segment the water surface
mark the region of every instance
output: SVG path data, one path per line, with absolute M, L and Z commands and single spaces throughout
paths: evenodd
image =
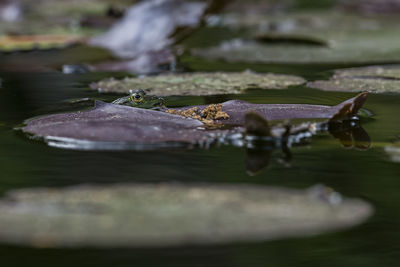
M 376 115 L 372 118 L 362 120 L 362 125 L 373 141 L 372 147 L 366 151 L 343 148 L 338 141 L 326 133 L 314 137 L 308 146 L 293 148 L 293 157 L 290 167 L 282 163 L 283 152 L 277 150 L 272 152 L 269 166 L 255 176 L 250 176 L 246 173 L 245 162 L 246 153 L 243 148 L 224 146 L 203 149 L 142 152 L 137 151 L 99 152 L 66 150 L 49 147 L 41 142 L 30 140 L 13 128 L 19 125 L 26 119 L 40 115 L 86 108 L 87 106 L 72 105 L 64 100 L 88 97 L 109 101 L 118 96 L 112 95 L 103 95 L 89 89 L 88 83 L 111 75 L 107 73 L 92 73 L 81 75 L 65 75 L 57 71 L 57 56 L 61 63 L 69 53 L 82 53 L 78 48 L 66 50 L 4 55 L 0 56 L 2 85 L 0 92 L 0 192 L 27 187 L 58 187 L 86 183 L 149 182 L 171 181 L 221 183 L 245 183 L 304 188 L 320 183 L 330 186 L 347 196 L 362 198 L 374 204 L 375 214 L 366 223 L 348 230 L 305 238 L 288 239 L 279 241 L 251 243 L 236 243 L 217 246 L 203 246 L 155 249 L 37 249 L 16 246 L 0 245 L 1 266 L 131 266 L 135 264 L 142 266 L 353 266 L 395 266 L 400 260 L 400 194 L 400 164 L 391 162 L 382 147 L 387 143 L 399 138 L 400 130 L 399 104 L 400 96 L 395 94 L 371 95 L 364 106 Z M 166 105 L 177 106 L 219 102 L 231 99 L 241 99 L 255 103 L 301 103 L 335 105 L 356 94 L 352 93 L 324 92 L 300 86 L 284 90 L 250 90 L 241 95 L 202 97 L 168 97 Z M 221 70 L 243 70 L 247 68 L 262 72 L 276 72 L 300 75 L 308 79 L 327 78 L 333 66 L 315 66 L 307 68 L 296 66 L 236 65 L 232 67 L 222 62 L 203 62 L 197 59 L 187 58 L 185 62 L 190 63 L 192 70 L 209 70 L 213 68 Z M 43 58 L 48 60 L 48 68 L 37 68 L 35 72 L 14 68 L 13 72 L 8 71 L 7 64 L 26 61 L 26 65 L 43 65 Z

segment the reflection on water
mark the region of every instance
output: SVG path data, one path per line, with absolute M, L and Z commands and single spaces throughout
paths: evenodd
M 304 132 L 299 134 L 304 138 L 299 138 L 299 136 L 285 136 L 279 139 L 279 145 L 273 145 L 260 139 L 253 141 L 252 145 L 246 149 L 246 167 L 248 175 L 255 175 L 263 169 L 267 167 L 270 163 L 273 150 L 279 147 L 281 150 L 283 155 L 280 157 L 280 161 L 284 166 L 289 167 L 293 157 L 291 150 L 293 146 L 297 147 L 302 145 L 306 145 L 310 143 L 310 135 L 304 135 Z M 367 132 L 362 127 L 358 117 L 352 117 L 351 119 L 339 122 L 333 122 L 335 121 L 321 123 L 318 125 L 319 133 L 327 132 L 331 134 L 334 138 L 339 139 L 340 142 L 344 147 L 349 148 L 353 147 L 362 150 L 366 150 L 370 148 L 371 144 L 371 140 Z M 289 141 L 291 138 L 296 140 L 298 142 Z
M 361 150 L 365 150 L 370 148 L 371 144 L 371 140 L 367 132 L 361 126 L 358 117 L 353 120 L 349 120 L 339 124 L 332 122 L 329 126 L 329 131 L 332 135 L 334 137 L 339 140 L 342 145 L 347 148 L 354 147 Z
M 52 136 L 47 136 L 43 138 L 32 137 L 32 139 L 42 139 L 47 145 L 58 148 L 66 149 L 83 150 L 87 150 L 91 151 L 95 150 L 102 151 L 127 151 L 131 150 L 138 151 L 154 151 L 172 149 L 176 149 L 191 148 L 193 147 L 189 144 L 177 142 L 166 142 L 153 144 L 137 143 L 125 142 L 101 141 L 97 141 L 81 140 L 72 138 Z

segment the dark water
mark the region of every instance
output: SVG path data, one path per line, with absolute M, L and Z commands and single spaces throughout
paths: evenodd
M 305 188 L 321 182 L 348 196 L 362 198 L 373 204 L 376 213 L 367 222 L 352 229 L 305 238 L 286 239 L 281 241 L 250 243 L 238 243 L 215 246 L 201 246 L 155 249 L 37 249 L 23 247 L 0 245 L 0 266 L 222 266 L 398 266 L 400 257 L 400 164 L 391 162 L 382 147 L 400 136 L 400 118 L 399 113 L 400 95 L 371 95 L 365 106 L 376 115 L 371 119 L 365 119 L 361 122 L 374 143 L 368 151 L 343 148 L 338 141 L 326 133 L 313 138 L 310 145 L 292 149 L 293 159 L 290 168 L 279 162 L 283 152 L 274 151 L 269 166 L 258 175 L 250 176 L 246 174 L 244 148 L 225 146 L 202 150 L 198 149 L 150 152 L 88 152 L 65 150 L 49 147 L 43 143 L 30 140 L 12 129 L 28 118 L 43 114 L 73 110 L 86 107 L 73 106 L 64 100 L 86 97 L 108 100 L 117 97 L 112 95 L 102 95 L 87 88 L 90 82 L 109 76 L 108 73 L 76 75 L 64 75 L 53 68 L 67 59 L 74 61 L 74 55 L 82 53 L 81 47 L 67 50 L 4 55 L 0 56 L 0 76 L 3 80 L 0 90 L 0 192 L 24 187 L 55 186 L 59 187 L 84 183 L 146 182 L 170 181 L 224 183 L 245 183 Z M 166 99 L 169 106 L 209 103 L 231 99 L 241 99 L 256 103 L 304 103 L 334 105 L 356 94 L 324 92 L 303 87 L 295 87 L 287 90 L 249 90 L 244 95 L 212 97 L 171 97 Z M 187 57 L 183 63 L 195 70 L 243 70 L 247 68 L 262 72 L 274 72 L 298 74 L 310 79 L 329 77 L 329 69 L 335 66 L 296 66 L 230 65 L 219 62 L 210 63 Z M 34 66 L 39 63 L 42 67 L 37 67 L 35 72 L 21 71 L 22 66 Z M 96 60 L 98 53 L 85 53 L 86 60 Z M 12 68 L 19 71 L 8 72 L 7 64 L 16 63 Z

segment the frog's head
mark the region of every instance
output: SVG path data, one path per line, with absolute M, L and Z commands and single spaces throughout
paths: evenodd
M 135 107 L 148 108 L 163 107 L 164 105 L 164 99 L 160 97 L 148 95 L 146 95 L 146 92 L 142 90 L 137 90 L 135 91 L 131 90 L 129 91 L 130 95 L 129 98 L 131 105 Z
M 129 90 L 130 96 L 130 98 L 129 98 L 132 103 L 138 105 L 142 104 L 145 100 L 145 96 L 146 94 L 143 90 L 139 90 L 133 91 L 134 90 Z

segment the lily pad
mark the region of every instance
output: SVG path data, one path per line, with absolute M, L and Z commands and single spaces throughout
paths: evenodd
M 260 74 L 249 72 L 217 72 L 213 73 L 197 73 L 167 74 L 154 76 L 150 76 L 142 78 L 126 78 L 122 80 L 108 79 L 91 84 L 92 89 L 97 89 L 101 92 L 105 92 L 128 93 L 130 89 L 141 89 L 152 94 L 161 96 L 178 95 L 204 95 L 227 94 L 238 94 L 249 88 L 276 89 L 283 89 L 295 85 L 301 84 L 305 82 L 303 78 L 291 75 L 269 74 Z
M 377 13 L 384 14 L 398 14 L 400 11 L 400 0 L 382 0 L 378 1 L 372 0 L 339 0 L 338 7 L 345 10 L 354 12 L 355 11 L 362 13 L 369 14 L 373 14 Z
M 97 101 L 94 109 L 88 111 L 57 114 L 46 116 L 31 120 L 27 124 L 23 129 L 23 131 L 46 138 L 48 142 L 69 141 L 65 139 L 73 139 L 91 141 L 114 142 L 131 142 L 139 144 L 150 144 L 166 142 L 192 144 L 201 140 L 206 137 L 204 131 L 196 128 L 204 126 L 200 121 L 166 113 L 157 111 L 104 103 L 104 102 Z
M 245 28 L 249 32 L 245 38 L 226 41 L 217 46 L 205 48 L 194 48 L 191 53 L 196 56 L 209 59 L 223 60 L 231 62 L 280 63 L 289 63 L 300 64 L 304 63 L 323 64 L 340 64 L 382 62 L 395 62 L 400 60 L 400 50 L 396 44 L 400 41 L 400 30 L 396 26 L 399 21 L 397 17 L 378 16 L 366 17 L 358 15 L 348 15 L 332 11 L 322 12 L 315 12 L 289 13 L 284 16 L 280 15 L 256 16 L 247 16 L 239 14 L 222 16 L 220 25 Z M 257 38 L 260 34 L 274 36 L 274 42 L 260 42 L 256 40 L 246 40 L 250 36 Z M 321 46 L 302 44 L 297 42 L 301 39 L 308 40 L 318 40 Z M 296 42 L 291 43 L 286 41 L 293 39 L 294 35 Z M 281 43 L 275 41 L 280 39 L 285 41 Z
M 66 41 L 63 43 L 68 44 L 71 38 L 86 38 L 104 31 L 105 29 L 98 27 L 89 26 L 81 23 L 87 16 L 96 15 L 106 17 L 107 10 L 111 7 L 113 1 L 105 0 L 84 0 L 80 1 L 76 0 L 67 1 L 57 0 L 41 0 L 32 2 L 28 0 L 20 0 L 18 4 L 14 4 L 15 12 L 20 12 L 19 17 L 13 20 L 5 21 L 0 22 L 0 34 L 3 38 L 3 44 L 0 48 L 0 51 L 9 51 L 22 49 L 25 50 L 39 48 L 60 47 L 61 40 Z M 21 48 L 21 42 L 15 42 L 15 38 L 24 38 L 24 44 Z M 119 5 L 123 6 L 127 6 L 129 1 L 120 1 Z M 4 45 L 4 40 L 7 40 L 7 45 Z M 50 42 L 48 38 L 53 38 Z M 55 43 L 53 39 L 58 39 Z
M 91 110 L 49 115 L 29 120 L 21 130 L 37 137 L 42 137 L 50 145 L 67 148 L 82 149 L 138 149 L 142 150 L 148 148 L 152 149 L 161 147 L 182 145 L 191 146 L 223 140 L 237 133 L 241 134 L 245 132 L 246 114 L 255 113 L 264 121 L 269 120 L 304 118 L 320 118 L 334 120 L 339 120 L 353 116 L 363 104 L 367 98 L 367 94 L 363 93 L 334 107 L 316 105 L 288 104 L 253 104 L 242 101 L 234 100 L 221 103 L 222 108 L 217 110 L 224 113 L 223 118 L 214 120 L 217 125 L 231 124 L 242 126 L 231 129 L 214 129 L 206 130 L 201 121 L 165 112 L 104 103 L 97 100 L 95 107 Z M 278 127 L 271 129 L 271 136 L 280 137 L 286 132 L 285 128 Z M 201 113 L 208 107 L 202 106 L 197 106 Z M 257 129 L 251 131 L 257 132 Z
M 362 200 L 344 198 L 338 193 L 323 186 L 316 187 L 306 190 L 300 190 L 244 185 L 239 186 L 227 185 L 189 185 L 164 183 L 166 184 L 126 184 L 102 186 L 78 186 L 61 189 L 25 189 L 12 192 L 0 201 L 0 242 L 28 245 L 38 247 L 149 247 L 172 246 L 192 244 L 217 244 L 238 241 L 260 241 L 290 237 L 305 236 L 336 230 L 360 224 L 372 214 L 372 207 Z
M 259 114 L 267 120 L 303 119 L 330 119 L 332 120 L 341 119 L 355 115 L 365 102 L 368 96 L 368 93 L 361 93 L 355 97 L 347 100 L 335 106 L 314 105 L 302 104 L 254 104 L 238 100 L 233 100 L 222 103 L 222 111 L 228 115 L 227 118 L 221 119 L 216 119 L 216 122 L 226 124 L 243 125 L 245 122 L 245 117 L 244 115 L 251 111 Z M 200 105 L 195 107 L 199 108 L 200 112 L 208 106 Z M 176 110 L 185 110 L 193 107 L 184 107 Z
M 84 42 L 84 38 L 81 36 L 67 35 L 20 35 L 16 36 L 0 36 L 0 51 L 4 51 L 25 50 L 39 49 L 56 48 L 61 48 L 72 44 L 76 44 Z
M 308 87 L 316 88 L 328 91 L 348 91 L 352 92 L 367 91 L 375 93 L 400 92 L 400 65 L 389 65 L 387 66 L 373 66 L 357 68 L 353 68 L 336 70 L 330 80 L 319 80 L 308 83 Z

